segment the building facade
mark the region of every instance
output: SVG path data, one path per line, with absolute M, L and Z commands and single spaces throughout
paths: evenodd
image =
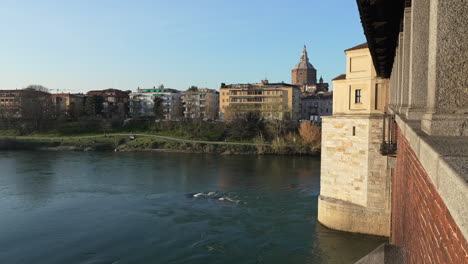
M 54 111 L 52 98 L 50 93 L 28 88 L 27 89 L 15 90 L 0 90 L 0 117 L 7 118 L 19 118 L 32 119 L 44 116 L 51 117 L 55 116 L 55 111 Z
M 301 96 L 301 120 L 308 120 L 320 123 L 322 122 L 322 116 L 328 116 L 332 115 L 333 107 L 333 92 L 318 92 L 313 95 L 305 96 Z
M 205 119 L 214 120 L 218 119 L 219 107 L 219 92 L 215 90 L 206 88 L 198 88 L 195 90 L 191 90 L 183 91 L 181 97 L 183 109 L 183 114 L 185 119 Z
M 111 89 L 89 91 L 86 96 L 95 95 L 100 96 L 104 98 L 103 107 L 103 113 L 106 117 L 110 118 L 115 117 L 121 118 L 125 118 L 128 112 L 129 97 L 130 91 L 124 91 L 116 89 L 110 88 Z
M 130 93 L 129 98 L 129 113 L 131 117 L 137 117 L 141 118 L 154 117 L 155 113 L 154 112 L 154 92 L 146 92 L 146 90 L 138 89 L 137 92 Z M 147 90 L 153 90 L 152 88 Z
M 58 94 L 52 94 L 52 99 L 55 106 L 56 111 L 58 115 L 68 115 L 79 116 L 83 114 L 84 112 L 85 95 L 83 94 L 60 93 Z
M 300 117 L 300 100 L 301 92 L 299 86 L 283 83 L 269 83 L 266 79 L 260 83 L 252 84 L 229 84 L 231 85 L 222 84 L 220 90 L 220 119 L 231 119 L 237 114 L 245 113 L 251 111 L 259 111 L 264 118 L 269 119 L 287 119 L 298 120 Z
M 10 118 L 17 118 L 21 117 L 21 112 L 20 95 L 22 90 L 0 90 L 0 116 L 5 118 L 9 117 Z
M 156 98 L 160 98 L 162 105 L 162 113 L 165 120 L 179 120 L 182 116 L 181 94 L 178 90 L 169 88 L 165 88 L 164 85 L 160 85 L 158 88 L 154 87 L 150 89 L 142 89 L 138 88 L 136 93 L 131 94 L 132 97 L 130 110 L 132 115 L 137 115 L 141 117 L 149 117 L 154 116 L 154 102 Z
M 372 63 L 372 58 L 366 43 L 352 48 L 345 51 L 346 57 L 346 74 L 341 75 L 333 80 L 333 116 L 322 117 L 322 138 L 321 187 L 319 199 L 318 220 L 326 226 L 338 230 L 384 236 L 390 236 L 390 178 L 387 174 L 387 157 L 380 154 L 379 150 L 383 132 L 383 118 L 387 97 L 388 81 L 378 77 Z

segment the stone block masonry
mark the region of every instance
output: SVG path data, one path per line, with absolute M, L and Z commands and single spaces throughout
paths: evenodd
M 397 166 L 393 171 L 392 184 L 392 230 L 391 243 L 404 247 L 406 263 L 468 263 L 468 243 L 449 211 L 423 166 L 400 129 L 397 129 L 397 136 L 398 149 Z
M 322 141 L 321 186 L 318 217 L 319 221 L 326 226 L 337 230 L 385 236 L 389 236 L 390 228 L 390 184 L 387 172 L 387 158 L 379 154 L 379 150 L 382 134 L 382 115 L 329 116 L 323 119 L 322 130 Z

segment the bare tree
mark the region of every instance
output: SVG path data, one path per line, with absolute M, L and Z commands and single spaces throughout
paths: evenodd
M 49 93 L 50 91 L 49 89 L 41 85 L 33 84 L 34 85 L 30 85 L 24 89 L 27 90 L 33 90 L 41 92 Z
M 38 85 L 31 85 L 21 91 L 19 100 L 20 110 L 21 119 L 31 125 L 33 130 L 38 130 L 42 128 L 47 128 L 47 121 L 54 118 L 55 108 L 50 93 L 46 92 L 48 89 L 42 86 Z
M 300 126 L 299 133 L 302 139 L 305 143 L 320 143 L 321 137 L 321 129 L 320 127 L 313 124 L 313 122 L 309 121 L 303 121 Z
M 13 119 L 14 115 L 12 108 L 2 105 L 0 105 L 0 128 L 10 128 L 12 119 Z

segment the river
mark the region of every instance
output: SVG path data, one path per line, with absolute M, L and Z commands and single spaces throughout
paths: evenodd
M 61 264 L 86 263 L 204 263 L 353 263 L 385 241 L 383 238 L 339 232 L 327 229 L 317 222 L 317 200 L 320 187 L 320 159 L 308 157 L 265 156 L 229 156 L 171 153 L 111 153 L 89 152 L 19 152 L 0 152 L 0 263 L 57 263 Z

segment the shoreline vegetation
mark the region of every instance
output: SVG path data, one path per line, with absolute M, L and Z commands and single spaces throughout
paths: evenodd
M 197 153 L 211 153 L 227 155 L 233 154 L 282 155 L 311 155 L 316 156 L 320 154 L 320 142 L 315 142 L 305 138 L 304 129 L 299 129 L 299 133 L 288 133 L 281 137 L 273 137 L 270 141 L 261 134 L 251 138 L 213 137 L 214 130 L 212 126 L 223 126 L 223 123 L 203 123 L 201 126 L 210 133 L 212 137 L 205 135 L 195 137 L 184 136 L 185 133 L 176 133 L 172 130 L 165 129 L 157 131 L 150 129 L 140 129 L 133 131 L 126 129 L 115 129 L 108 132 L 103 131 L 99 134 L 90 130 L 83 130 L 72 133 L 67 133 L 55 130 L 40 133 L 36 132 L 22 134 L 17 130 L 0 130 L 0 150 L 44 150 L 67 151 L 104 151 L 127 152 L 131 151 L 150 152 L 174 152 Z M 164 123 L 163 126 L 171 126 Z M 311 142 L 303 142 L 307 140 Z
M 0 150 L 40 150 L 63 151 L 79 151 L 132 152 L 169 152 L 192 153 L 212 153 L 224 155 L 239 154 L 248 154 L 267 155 L 271 154 L 284 155 L 319 155 L 319 150 L 313 152 L 305 146 L 293 145 L 280 145 L 258 142 L 254 143 L 242 142 L 229 142 L 189 140 L 156 135 L 141 134 L 112 134 L 88 136 L 62 137 L 34 136 L 0 136 Z
M 259 113 L 250 112 L 227 122 L 195 120 L 170 121 L 154 120 L 112 120 L 101 118 L 84 118 L 72 120 L 57 120 L 49 123 L 41 122 L 41 127 L 33 127 L 26 121 L 21 120 L 0 124 L 0 150 L 37 150 L 42 149 L 51 150 L 96 151 L 151 151 L 232 154 L 267 154 L 290 155 L 316 155 L 320 154 L 321 128 L 310 121 L 299 122 L 288 120 L 264 120 Z

